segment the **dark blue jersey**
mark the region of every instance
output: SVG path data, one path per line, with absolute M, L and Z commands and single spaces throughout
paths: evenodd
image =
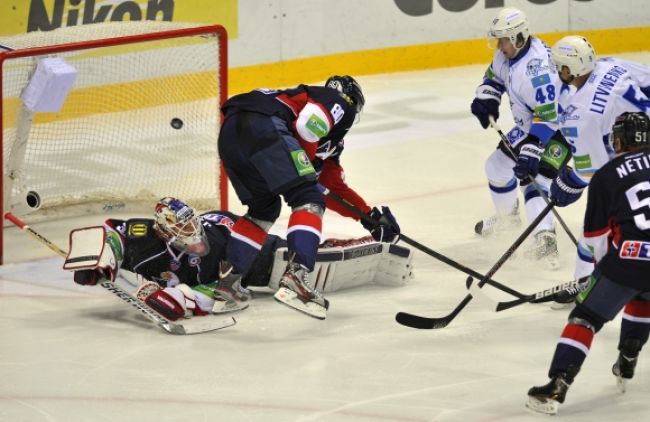
M 639 151 L 626 153 L 618 156 L 606 164 L 597 171 L 590 182 L 587 206 L 584 223 L 585 240 L 593 248 L 598 267 L 602 273 L 614 282 L 641 290 L 650 290 L 650 148 Z
M 300 85 L 294 88 L 282 90 L 275 90 L 261 89 L 233 96 L 223 104 L 222 110 L 225 115 L 239 110 L 244 111 L 250 111 L 266 115 L 279 117 L 286 122 L 287 127 L 291 129 L 310 159 L 314 159 L 317 148 L 331 141 L 337 142 L 343 139 L 354 122 L 356 115 L 355 109 L 341 93 L 335 89 L 322 86 Z

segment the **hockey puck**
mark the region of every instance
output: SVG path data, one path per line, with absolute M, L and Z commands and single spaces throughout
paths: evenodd
M 178 118 L 173 118 L 170 123 L 171 127 L 178 130 L 182 128 L 183 124 L 184 124 L 182 120 Z
M 26 201 L 27 205 L 31 208 L 36 209 L 40 208 L 41 203 L 41 199 L 39 194 L 37 192 L 33 191 L 29 191 L 26 196 Z

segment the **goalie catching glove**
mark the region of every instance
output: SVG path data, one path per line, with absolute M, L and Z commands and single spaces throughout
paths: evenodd
M 362 219 L 361 222 L 364 228 L 369 231 L 372 236 L 376 241 L 392 243 L 397 241 L 400 232 L 400 228 L 395 218 L 389 208 L 385 206 L 381 206 L 381 211 L 375 206 L 367 215 L 374 221 L 372 222 Z

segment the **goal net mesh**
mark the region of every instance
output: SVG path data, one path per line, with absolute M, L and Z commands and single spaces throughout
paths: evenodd
M 142 22 L 115 22 L 81 26 L 0 38 L 0 44 L 14 49 L 0 62 L 2 75 L 3 210 L 22 214 L 31 213 L 29 220 L 54 213 L 66 216 L 101 211 L 152 211 L 154 202 L 162 196 L 177 196 L 199 209 L 224 207 L 225 191 L 217 150 L 221 102 L 225 99 L 226 35 L 221 27 L 192 27 L 182 24 L 146 21 Z M 30 111 L 20 96 L 30 83 L 38 62 L 47 57 L 61 58 L 77 72 L 73 83 L 59 112 Z M 34 198 L 41 200 L 37 208 Z

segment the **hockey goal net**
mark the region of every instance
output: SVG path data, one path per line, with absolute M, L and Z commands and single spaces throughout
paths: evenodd
M 227 96 L 227 34 L 222 26 L 193 26 L 175 23 L 146 21 L 142 22 L 115 22 L 81 26 L 0 38 L 1 124 L 3 177 L 2 183 L 3 213 L 11 211 L 18 216 L 28 214 L 30 223 L 48 217 L 119 211 L 151 214 L 156 200 L 163 196 L 177 196 L 201 210 L 227 207 L 227 182 L 218 158 L 217 141 L 221 117 L 219 108 Z M 2 238 L 0 233 L 0 261 L 2 257 Z

